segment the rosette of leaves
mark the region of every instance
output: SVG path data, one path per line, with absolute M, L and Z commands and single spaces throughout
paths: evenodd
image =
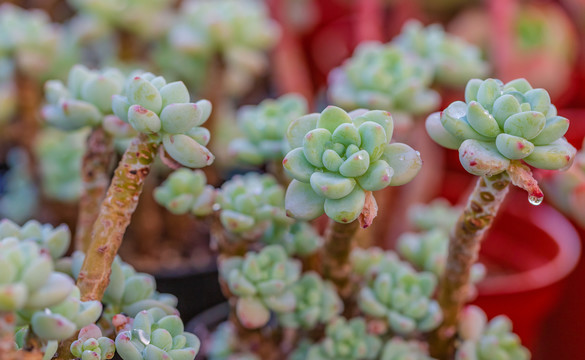
M 64 224 L 54 227 L 50 224 L 42 224 L 35 220 L 29 220 L 24 225 L 20 226 L 8 219 L 2 219 L 0 222 L 0 239 L 10 237 L 14 237 L 20 240 L 31 240 L 37 243 L 39 247 L 48 251 L 53 260 L 61 258 L 68 250 L 71 240 L 71 233 L 67 225 Z
M 398 256 L 393 251 L 384 251 L 378 247 L 363 248 L 355 247 L 350 254 L 350 261 L 352 268 L 352 272 L 361 277 L 365 276 L 370 268 L 371 267 L 376 265 L 383 261 L 398 261 Z
M 244 135 L 244 138 L 235 139 L 230 145 L 230 151 L 237 155 L 238 160 L 254 165 L 259 165 L 271 160 L 281 161 L 289 150 L 285 139 L 286 131 L 291 121 L 307 113 L 307 102 L 302 96 L 295 94 L 286 94 L 277 99 L 266 99 L 256 106 L 248 105 L 240 108 L 237 118 L 238 124 Z
M 430 115 L 426 121 L 427 132 L 438 144 L 450 149 L 458 149 L 462 166 L 471 174 L 490 177 L 506 171 L 512 161 L 522 161 L 536 168 L 552 170 L 564 169 L 570 166 L 577 150 L 563 137 L 569 127 L 569 120 L 558 115 L 555 107 L 551 103 L 548 92 L 543 89 L 535 89 L 524 79 L 516 79 L 505 84 L 495 79 L 480 80 L 473 79 L 468 82 L 465 92 L 465 102 L 457 101 L 449 105 L 444 111 Z
M 395 38 L 392 43 L 404 50 L 419 56 L 432 64 L 435 81 L 440 84 L 448 86 L 464 86 L 469 79 L 485 76 L 488 72 L 488 65 L 481 57 L 480 49 L 456 36 L 446 33 L 441 25 L 435 24 L 425 27 L 418 20 L 410 20 L 403 27 L 400 35 Z
M 398 337 L 394 337 L 384 345 L 384 347 L 381 353 L 380 360 L 433 360 L 428 354 L 428 351 L 423 343 L 413 340 L 408 341 Z
M 55 272 L 53 262 L 50 255 L 39 247 L 34 241 L 22 241 L 15 237 L 8 237 L 0 240 L 0 312 L 7 312 L 23 310 L 28 310 L 32 311 L 47 308 L 61 303 L 70 295 L 74 288 L 73 281 L 64 274 Z
M 194 171 L 184 168 L 174 171 L 154 192 L 154 199 L 161 205 L 174 214 L 181 214 L 190 213 L 196 216 L 205 216 L 212 213 L 216 192 L 214 187 L 207 184 L 207 179 L 203 171 L 199 170 Z
M 366 282 L 359 293 L 358 300 L 359 307 L 366 315 L 385 320 L 389 328 L 395 333 L 407 335 L 417 332 L 429 332 L 438 326 L 442 320 L 442 312 L 437 302 L 432 299 L 437 283 L 436 276 L 429 272 L 417 272 L 407 263 L 399 261 L 393 256 L 385 256 L 380 262 L 368 268 L 365 277 Z
M 162 360 L 166 359 L 177 360 L 193 360 L 199 351 L 200 345 L 200 340 L 194 335 L 184 331 L 184 326 L 182 321 L 178 315 L 167 315 L 166 312 L 155 307 L 148 310 L 143 310 L 136 315 L 132 322 L 131 328 L 118 334 L 115 340 L 116 349 L 118 354 L 124 360 Z
M 408 53 L 391 44 L 383 44 L 376 42 L 367 42 L 359 44 L 352 57 L 345 61 L 342 66 L 332 70 L 329 76 L 329 96 L 336 105 L 349 109 L 365 108 L 372 109 L 379 109 L 416 115 L 430 112 L 439 105 L 440 99 L 439 94 L 429 88 L 433 79 L 433 70 L 431 65 L 416 55 Z
M 521 345 L 520 337 L 512 332 L 512 324 L 509 318 L 502 315 L 495 317 L 488 322 L 486 314 L 479 307 L 471 305 L 464 309 L 461 315 L 458 329 L 458 333 L 461 343 L 457 348 L 455 358 L 457 360 L 515 359 L 522 360 L 530 359 L 530 351 Z
M 39 161 L 42 190 L 47 197 L 60 201 L 67 202 L 73 202 L 78 200 L 82 191 L 81 168 L 83 155 L 86 148 L 86 144 L 87 131 L 83 130 L 72 132 L 63 132 L 59 130 L 51 128 L 45 128 L 40 132 L 34 145 L 34 149 Z
M 184 83 L 179 81 L 169 83 L 161 76 L 156 77 L 150 73 L 142 73 L 142 74 L 130 77 L 126 82 L 122 95 L 113 95 L 112 100 L 112 108 L 114 112 L 121 120 L 130 124 L 136 131 L 150 136 L 153 141 L 161 141 L 166 152 L 174 160 L 184 166 L 192 168 L 200 168 L 211 164 L 215 156 L 205 147 L 211 138 L 208 130 L 200 126 L 208 119 L 211 113 L 211 103 L 206 100 L 200 100 L 195 103 L 190 103 L 190 95 Z
M 90 324 L 81 329 L 76 340 L 71 344 L 70 349 L 72 355 L 82 360 L 105 360 L 112 359 L 115 354 L 115 344 L 113 340 L 103 336 L 100 328 L 94 324 Z
M 441 198 L 437 198 L 427 204 L 415 204 L 410 206 L 408 210 L 408 218 L 415 228 L 422 231 L 431 230 L 438 228 L 449 231 L 453 228 L 462 211 L 461 207 L 451 205 L 448 200 Z
M 344 318 L 338 317 L 331 322 L 326 328 L 325 338 L 317 344 L 311 346 L 307 354 L 307 359 L 316 360 L 365 360 L 376 359 L 382 345 L 381 340 L 375 336 L 368 334 L 366 330 L 366 323 L 363 318 L 357 317 L 348 321 Z
M 264 326 L 270 318 L 270 311 L 280 314 L 294 311 L 296 304 L 296 298 L 291 287 L 300 277 L 301 265 L 297 260 L 290 259 L 283 248 L 278 245 L 268 245 L 258 252 L 249 252 L 243 257 L 232 257 L 224 260 L 220 265 L 220 275 L 226 281 L 231 293 L 237 297 L 236 314 L 241 324 L 246 328 L 254 329 Z
M 390 143 L 393 131 L 393 122 L 390 113 L 382 111 L 355 111 L 349 114 L 340 108 L 330 105 L 320 114 L 307 115 L 293 121 L 287 131 L 287 138 L 292 149 L 283 160 L 283 165 L 286 171 L 293 179 L 286 192 L 285 205 L 288 214 L 300 220 L 312 220 L 325 212 L 330 218 L 339 223 L 349 223 L 355 220 L 363 210 L 366 199 L 366 192 L 380 190 L 388 186 L 402 185 L 410 181 L 419 171 L 422 163 L 419 153 L 407 145 L 400 143 Z
M 278 244 L 284 247 L 289 256 L 297 256 L 304 257 L 313 254 L 323 246 L 323 238 L 319 235 L 315 229 L 310 223 L 302 221 L 297 221 L 290 225 L 289 224 L 281 225 L 273 224 L 264 234 L 262 240 L 268 244 Z
M 261 237 L 271 224 L 281 225 L 289 224 L 293 221 L 287 217 L 284 208 L 284 190 L 271 175 L 263 175 L 256 173 L 248 173 L 244 175 L 237 175 L 222 185 L 218 192 L 217 201 L 221 208 L 220 220 L 224 228 L 231 234 L 244 239 L 257 239 Z
M 253 354 L 237 352 L 237 344 L 238 340 L 232 324 L 228 322 L 222 322 L 216 329 L 211 336 L 207 351 L 207 358 L 211 360 L 260 360 L 260 358 Z
M 120 94 L 124 85 L 125 77 L 118 69 L 108 68 L 101 70 L 91 70 L 82 65 L 76 65 L 69 71 L 67 86 L 59 80 L 50 80 L 45 83 L 45 95 L 47 104 L 43 108 L 42 112 L 45 119 L 51 124 L 63 130 L 76 130 L 86 126 L 99 126 L 102 122 L 105 115 L 112 113 L 112 96 Z
M 102 304 L 98 301 L 81 301 L 79 289 L 75 286 L 73 290 L 65 300 L 53 306 L 40 310 L 35 311 L 27 310 L 22 310 L 18 312 L 20 324 L 29 324 L 33 332 L 40 338 L 44 340 L 64 340 L 74 335 L 76 331 L 98 320 L 102 312 Z
M 9 168 L 7 172 L 3 175 L 0 200 L 0 216 L 4 218 L 8 218 L 19 223 L 24 222 L 32 216 L 38 205 L 38 190 L 35 184 L 31 170 L 30 161 L 29 157 L 24 149 L 19 147 L 12 149 L 8 152 L 6 162 Z
M 154 276 L 144 273 L 139 273 L 130 265 L 124 262 L 117 256 L 112 264 L 111 268 L 110 281 L 102 299 L 103 303 L 105 304 L 104 315 L 110 319 L 115 315 L 119 313 L 123 313 L 129 316 L 134 316 L 142 310 L 146 310 L 152 307 L 156 307 L 164 311 L 169 315 L 179 313 L 176 309 L 177 302 L 177 298 L 170 294 L 161 294 L 156 291 L 156 282 Z M 77 278 L 85 257 L 82 252 L 75 252 L 72 256 L 72 271 L 74 278 Z
M 436 229 L 421 233 L 404 233 L 398 239 L 398 243 L 397 250 L 402 257 L 420 269 L 431 272 L 439 277 L 444 273 L 447 260 L 447 256 L 449 244 L 449 233 L 442 229 Z M 480 263 L 476 263 L 472 265 L 470 276 L 471 283 L 477 283 L 482 280 L 485 275 L 486 270 L 484 265 Z
M 284 327 L 296 329 L 301 328 L 307 330 L 313 329 L 319 324 L 327 324 L 333 319 L 337 317 L 343 310 L 343 303 L 338 295 L 335 287 L 332 283 L 325 281 L 316 272 L 306 272 L 297 282 L 292 285 L 291 289 L 296 299 L 296 305 L 293 311 L 278 315 L 280 323 Z

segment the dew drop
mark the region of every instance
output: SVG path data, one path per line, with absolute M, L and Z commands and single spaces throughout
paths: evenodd
M 541 204 L 543 200 L 543 196 L 541 196 L 529 195 L 528 199 L 531 204 L 536 206 Z
M 135 329 L 131 331 L 134 337 L 135 336 L 145 345 L 151 344 L 150 343 L 150 337 L 146 332 L 141 329 Z

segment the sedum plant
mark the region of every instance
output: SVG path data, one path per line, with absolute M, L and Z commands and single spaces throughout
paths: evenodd
M 68 249 L 71 241 L 71 234 L 69 228 L 64 224 L 54 227 L 50 224 L 42 224 L 35 220 L 29 220 L 24 225 L 20 226 L 8 219 L 2 219 L 0 222 L 0 239 L 12 237 L 22 240 L 27 240 L 34 241 L 42 250 L 46 250 L 54 261 L 62 257 Z
M 262 239 L 265 244 L 278 244 L 284 247 L 289 256 L 306 257 L 316 253 L 323 245 L 323 239 L 312 226 L 309 222 L 297 221 L 291 225 L 287 224 L 281 225 L 273 223 L 271 227 L 265 232 Z
M 175 171 L 158 187 L 154 190 L 154 199 L 161 205 L 174 214 L 182 214 L 189 213 L 200 217 L 210 215 L 213 211 L 213 204 L 215 203 L 216 191 L 211 185 L 207 185 L 207 179 L 203 171 L 199 170 L 192 171 L 188 169 L 182 168 Z
M 452 206 L 445 198 L 437 198 L 426 204 L 414 204 L 409 207 L 408 212 L 408 217 L 410 222 L 416 230 L 427 231 L 439 228 L 447 232 L 454 226 L 462 210 L 460 206 Z
M 432 358 L 428 356 L 428 352 L 424 344 L 415 340 L 407 341 L 401 338 L 395 337 L 386 343 L 381 353 L 380 360 L 431 360 Z
M 115 344 L 113 340 L 107 337 L 102 336 L 102 331 L 96 324 L 90 324 L 81 329 L 77 338 L 71 345 L 70 348 L 71 354 L 82 360 L 108 360 L 113 358 L 115 354 Z

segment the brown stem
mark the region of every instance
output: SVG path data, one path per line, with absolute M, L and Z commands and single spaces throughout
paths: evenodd
M 0 360 L 17 360 L 17 355 L 16 350 L 14 344 L 14 334 L 16 319 L 16 315 L 12 312 L 0 311 Z
M 477 259 L 479 253 L 481 240 L 486 232 L 491 226 L 499 208 L 508 193 L 510 181 L 509 175 L 505 172 L 489 178 L 483 177 L 478 179 L 476 186 L 469 198 L 466 206 L 451 233 L 446 268 L 440 282 L 438 300 L 443 312 L 444 320 L 440 327 L 432 334 L 430 342 L 431 356 L 440 359 L 450 359 L 452 354 L 459 314 L 463 306 L 468 299 L 470 269 Z
M 323 277 L 332 281 L 336 286 L 341 297 L 347 299 L 351 294 L 350 278 L 351 272 L 351 267 L 349 261 L 349 256 L 353 246 L 353 239 L 358 229 L 359 225 L 358 221 L 354 221 L 346 224 L 336 222 L 330 219 L 326 232 L 323 257 Z
M 211 224 L 210 227 L 210 248 L 219 252 L 219 260 L 235 256 L 242 256 L 247 252 L 248 248 L 245 239 L 230 239 L 230 236 L 226 232 L 220 220 L 220 216 L 221 210 L 216 210 L 213 215 L 209 216 Z
M 82 160 L 82 193 L 80 198 L 79 213 L 76 229 L 75 240 L 75 249 L 87 252 L 91 242 L 91 234 L 94 223 L 98 216 L 101 202 L 105 196 L 110 180 L 110 174 L 114 152 L 113 140 L 101 127 L 97 127 L 90 134 L 87 140 L 87 148 Z
M 56 353 L 52 360 L 71 360 L 76 359 L 74 355 L 71 353 L 70 348 L 72 343 L 78 339 L 79 332 L 76 332 L 74 335 L 67 339 L 60 342 Z
M 110 186 L 101 207 L 100 212 L 93 228 L 92 241 L 79 274 L 77 284 L 81 292 L 81 301 L 96 300 L 101 300 L 109 281 L 109 277 L 111 270 L 111 265 L 121 244 L 123 236 L 130 221 L 132 214 L 136 208 L 143 186 L 145 178 L 149 174 L 151 165 L 155 158 L 159 143 L 151 140 L 145 134 L 140 134 L 129 146 L 116 169 Z
M 15 133 L 18 138 L 17 140 L 19 144 L 27 149 L 29 155 L 33 158 L 34 153 L 33 149 L 34 143 L 40 124 L 38 120 L 38 115 L 39 105 L 41 101 L 41 93 L 39 85 L 33 78 L 17 70 L 16 78 L 18 101 L 17 124 L 18 131 Z

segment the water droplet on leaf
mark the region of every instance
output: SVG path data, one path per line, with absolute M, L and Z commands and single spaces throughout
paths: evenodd
M 131 331 L 134 337 L 135 336 L 145 345 L 151 344 L 150 343 L 150 336 L 144 331 L 140 329 L 135 329 Z
M 543 200 L 543 196 L 541 196 L 529 195 L 528 199 L 531 204 L 536 206 L 541 204 Z

